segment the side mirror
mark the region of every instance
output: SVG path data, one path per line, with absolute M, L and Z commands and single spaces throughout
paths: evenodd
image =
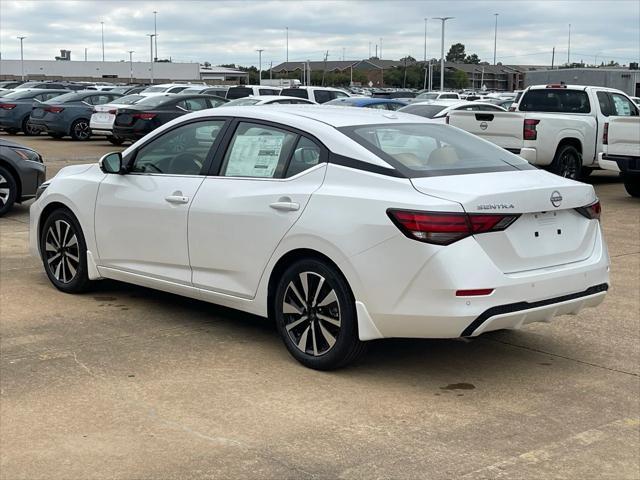
M 105 155 L 99 160 L 99 164 L 100 168 L 104 173 L 111 174 L 121 174 L 125 173 L 123 168 L 122 161 L 122 156 L 121 152 L 113 152 Z

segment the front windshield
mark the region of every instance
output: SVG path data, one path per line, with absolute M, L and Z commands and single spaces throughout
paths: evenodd
M 423 93 L 414 98 L 417 98 L 415 99 L 429 100 L 433 100 L 437 99 L 439 94 L 435 93 Z
M 153 107 L 155 107 L 169 100 L 171 96 L 165 95 L 159 95 L 155 96 L 145 97 L 135 104 L 139 105 L 143 105 Z
M 466 132 L 443 125 L 428 123 L 389 124 L 355 126 L 338 128 L 340 131 L 384 160 L 408 177 L 417 177 L 535 169 L 522 158 Z
M 242 98 L 234 100 L 233 100 L 222 105 L 220 106 L 249 106 L 257 104 L 260 100 L 253 98 Z

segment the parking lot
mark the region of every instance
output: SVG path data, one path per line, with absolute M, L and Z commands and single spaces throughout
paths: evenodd
M 68 296 L 52 288 L 39 261 L 28 254 L 28 204 L 18 206 L 0 220 L 0 477 L 8 479 L 145 478 L 495 478 L 534 478 L 640 479 L 640 324 L 640 203 L 626 194 L 621 182 L 610 173 L 596 172 L 590 179 L 603 203 L 603 224 L 610 251 L 612 287 L 602 306 L 517 331 L 495 332 L 470 341 L 388 340 L 371 343 L 368 354 L 352 367 L 327 374 L 305 368 L 291 358 L 270 321 L 200 302 L 113 281 L 103 281 L 93 292 Z M 68 164 L 92 162 L 115 148 L 104 140 L 77 141 L 2 135 L 35 148 L 44 155 L 49 177 Z

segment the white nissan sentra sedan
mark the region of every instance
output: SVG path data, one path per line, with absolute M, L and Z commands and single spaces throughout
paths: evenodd
M 40 189 L 30 212 L 31 251 L 40 256 L 50 281 L 62 292 L 80 292 L 102 277 L 133 283 L 274 318 L 287 348 L 298 361 L 311 368 L 330 369 L 346 365 L 362 351 L 367 340 L 394 337 L 452 338 L 473 337 L 490 330 L 515 328 L 600 304 L 609 286 L 609 260 L 599 221 L 600 205 L 592 187 L 536 169 L 517 156 L 458 129 L 412 115 L 364 109 L 309 106 L 215 108 L 183 116 L 145 136 L 122 153 L 106 154 L 98 164 L 66 167 Z

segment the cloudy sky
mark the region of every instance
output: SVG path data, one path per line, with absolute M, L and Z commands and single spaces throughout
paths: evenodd
M 614 60 L 622 64 L 640 60 L 640 0 L 594 1 L 590 0 L 416 1 L 386 0 L 309 1 L 305 0 L 271 1 L 106 0 L 56 1 L 0 0 L 0 51 L 3 58 L 20 58 L 18 35 L 24 35 L 24 59 L 52 59 L 63 48 L 71 50 L 73 60 L 82 60 L 87 47 L 89 60 L 101 60 L 101 22 L 104 22 L 105 59 L 116 61 L 128 58 L 127 50 L 134 50 L 134 60 L 149 59 L 149 38 L 144 35 L 153 32 L 153 10 L 157 10 L 158 57 L 190 62 L 233 63 L 243 65 L 258 64 L 257 48 L 263 49 L 263 67 L 285 61 L 285 27 L 289 28 L 289 61 L 320 60 L 328 49 L 330 59 L 360 59 L 368 56 L 370 42 L 373 54 L 382 37 L 382 57 L 397 59 L 408 54 L 422 60 L 424 41 L 424 18 L 428 17 L 428 56 L 439 57 L 441 22 L 430 18 L 440 16 L 456 17 L 447 23 L 445 45 L 457 42 L 465 43 L 467 53 L 476 53 L 484 60 L 493 61 L 494 13 L 499 13 L 497 61 L 512 64 L 550 64 L 552 47 L 556 46 L 556 62 L 566 62 L 569 22 L 571 26 L 571 60 L 588 62 Z

